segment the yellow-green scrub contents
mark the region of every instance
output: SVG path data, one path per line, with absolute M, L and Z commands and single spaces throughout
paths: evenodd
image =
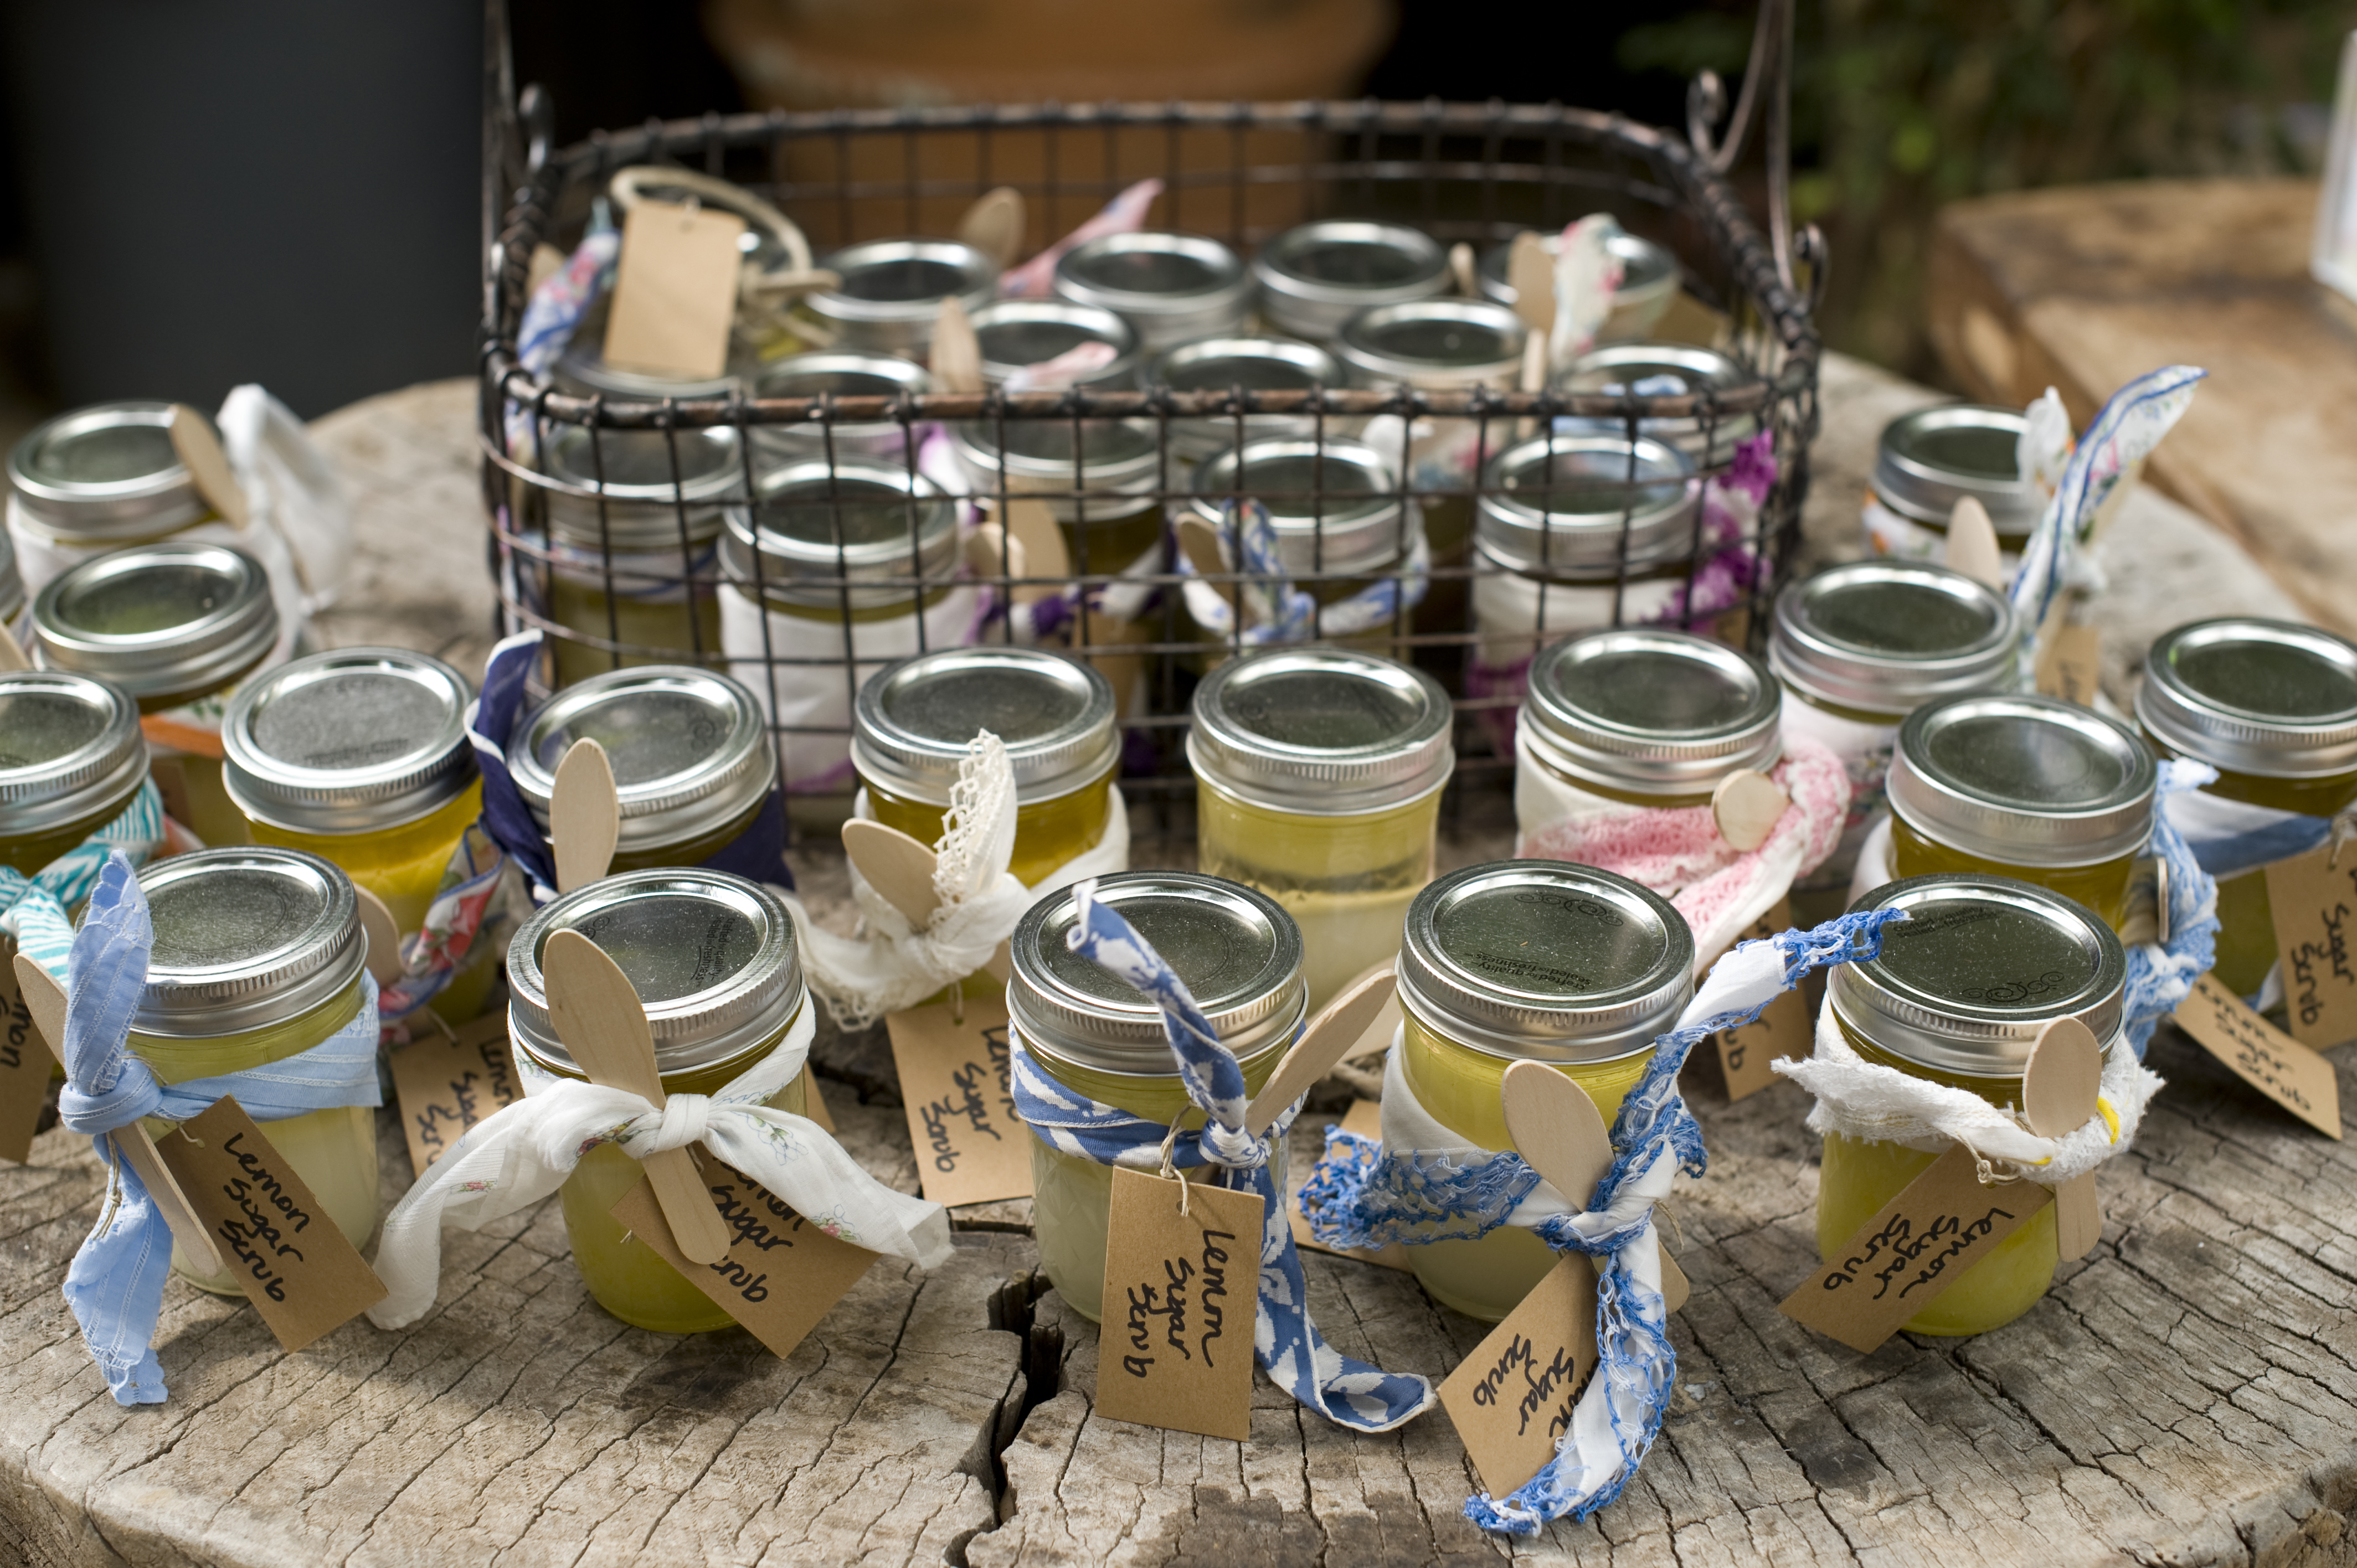
M 156 932 L 146 982 L 128 1042 L 164 1083 L 175 1083 L 262 1069 L 318 1046 L 351 1024 L 362 1006 L 366 948 L 351 884 L 337 867 L 318 857 L 290 849 L 257 846 L 201 851 L 152 864 L 139 875 Z M 376 1226 L 379 1181 L 373 1109 L 360 1105 L 320 1110 L 263 1123 L 264 1133 L 355 1248 L 365 1247 Z M 173 1266 L 199 1288 L 229 1296 L 245 1294 L 233 1273 L 202 1272 L 176 1247 Z M 172 1123 L 151 1119 L 148 1130 L 159 1137 L 172 1136 Z
M 890 666 L 865 681 L 855 703 L 852 757 L 873 818 L 929 845 L 939 840 L 960 766 L 975 736 L 985 729 L 1005 743 L 1016 786 L 1017 831 L 1009 870 L 1020 882 L 1038 890 L 1052 872 L 1099 843 L 1106 831 L 1119 751 L 1114 690 L 1092 665 L 1041 650 L 1002 644 L 936 650 Z
M 1018 535 L 1032 532 L 1017 517 L 999 518 L 1002 499 L 1006 509 L 1042 508 L 1062 539 L 1069 574 L 1104 578 L 1118 575 L 1161 544 L 1164 524 L 1158 491 L 1179 485 L 1183 475 L 1168 473 L 1153 423 L 1143 420 L 1031 420 L 974 421 L 952 427 L 954 447 L 968 474 L 975 503 Z
M 135 704 L 128 695 L 103 682 L 63 671 L 0 672 L 0 864 L 31 877 L 120 815 L 130 805 L 148 774 L 148 758 Z
M 1300 935 L 1282 908 L 1254 890 L 1205 875 L 1157 871 L 1122 874 L 1098 879 L 1096 898 L 1117 910 L 1186 983 L 1222 1040 L 1240 1058 L 1248 1088 L 1257 1090 L 1298 1032 L 1305 1016 Z M 1162 1122 L 1183 1111 L 1185 1126 L 1200 1126 L 1202 1117 L 1189 1107 L 1157 1010 L 1142 993 L 1065 945 L 1078 911 L 1071 897 L 1056 893 L 1033 905 L 1011 939 L 1013 975 L 1006 991 L 1011 1036 L 1044 1071 L 1074 1091 Z M 1035 1236 L 1043 1269 L 1069 1304 L 1092 1320 L 1100 1318 L 1113 1173 L 1110 1167 L 1052 1148 L 1042 1137 L 1032 1145 Z
M 2231 991 L 2246 995 L 2258 992 L 2279 954 L 2262 865 L 2281 852 L 2232 849 L 2233 839 L 2290 827 L 2278 813 L 2328 820 L 2357 799 L 2357 644 L 2311 626 L 2252 618 L 2232 618 L 2188 624 L 2166 634 L 2152 646 L 2136 711 L 2146 736 L 2161 753 L 2209 764 L 2220 776 L 2193 798 L 2176 798 L 2208 831 L 2187 832 L 2206 868 L 2218 875 L 2219 931 L 2213 973 Z
M 553 931 L 576 929 L 603 949 L 630 979 L 647 1013 L 665 1093 L 713 1093 L 757 1070 L 774 1054 L 809 1004 L 790 915 L 780 899 L 759 885 L 708 869 L 668 869 L 630 873 L 590 884 L 544 907 L 518 932 L 510 949 L 511 1038 L 540 1069 L 557 1077 L 583 1078 L 551 1024 L 540 955 Z M 592 1295 L 604 1309 L 633 1326 L 683 1334 L 724 1328 L 733 1322 L 719 1306 L 613 1218 L 610 1208 L 641 1179 L 640 1165 L 624 1146 L 603 1143 L 584 1155 L 560 1193 L 576 1263 Z M 780 1083 L 767 1102 L 800 1114 L 807 1088 L 798 1072 Z
M 1267 650 L 1223 663 L 1197 687 L 1188 753 L 1197 778 L 1199 865 L 1204 873 L 1253 886 L 1282 905 L 1302 929 L 1309 1006 L 1315 1012 L 1361 972 L 1394 961 L 1409 905 L 1433 875 L 1438 800 L 1452 771 L 1451 710 L 1445 693 L 1432 678 L 1390 660 L 1353 650 L 1308 648 Z
M 1971 695 L 1947 699 L 1920 706 L 1900 726 L 1887 785 L 1893 813 L 1893 871 L 1898 877 L 1979 873 L 2026 879 L 2085 904 L 2115 929 L 2124 924 L 2134 863 L 2150 837 L 2158 768 L 2150 749 L 2124 724 L 2059 699 L 2022 695 Z
M 1552 861 L 1506 861 L 1457 871 L 1427 886 L 1410 908 L 1399 964 L 1398 993 L 1404 1019 L 1399 1069 L 1416 1104 L 1440 1123 L 1480 1148 L 1512 1153 L 1501 1098 L 1504 1072 L 1517 1060 L 1543 1061 L 1573 1079 L 1596 1103 L 1609 1129 L 1625 1094 L 1644 1072 L 1656 1036 L 1673 1025 L 1693 993 L 1694 941 L 1683 918 L 1666 901 L 1634 882 L 1597 869 Z M 1444 1305 L 1486 1322 L 1502 1319 L 1558 1261 L 1537 1237 L 1509 1224 L 1476 1240 L 1410 1243 L 1409 1259 L 1427 1292 Z M 1565 1194 L 1576 1205 L 1593 1195 Z M 1385 1143 L 1396 1137 L 1387 1116 Z
M 268 659 L 280 636 L 280 623 L 264 568 L 252 555 L 224 544 L 172 542 L 127 548 L 87 559 L 50 580 L 37 598 L 32 613 L 42 664 L 91 675 L 122 688 L 137 702 L 151 745 L 151 763 L 169 805 L 206 843 L 221 845 L 246 843 L 246 823 L 224 791 L 218 731 L 235 687 Z
M 753 827 L 777 788 L 778 758 L 754 694 L 727 675 L 687 666 L 651 665 L 600 673 L 560 692 L 525 718 L 513 731 L 506 758 L 511 779 L 544 834 L 547 832 L 556 769 L 572 746 L 591 739 L 604 748 L 615 780 L 620 821 L 612 873 L 700 865 L 730 846 Z
M 2108 1052 L 2129 1049 L 2121 1031 L 2126 960 L 2113 929 L 2083 906 L 2034 885 L 1994 875 L 1933 875 L 1886 884 L 1853 909 L 1902 908 L 1909 918 L 1884 929 L 1880 956 L 1830 970 L 1826 1002 L 1845 1038 L 1866 1060 L 1980 1096 L 1999 1108 L 2018 1110 L 2026 1064 L 2040 1029 L 2060 1017 L 2083 1021 Z M 1952 1283 L 1902 1326 L 1910 1332 L 1958 1337 L 1994 1329 L 2028 1312 L 2050 1284 L 2058 1260 L 2053 1208 L 2049 1205 Z M 1934 1153 L 1833 1132 L 1825 1137 L 1816 1219 L 1820 1256 L 1830 1259 L 1864 1223 L 1939 1157 Z

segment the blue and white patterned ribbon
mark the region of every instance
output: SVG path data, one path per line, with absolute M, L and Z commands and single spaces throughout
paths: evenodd
M 520 367 L 534 378 L 545 378 L 565 350 L 583 319 L 617 276 L 622 234 L 613 222 L 606 197 L 593 199 L 591 214 L 582 240 L 562 265 L 544 281 L 526 305 L 518 330 L 517 357 Z M 535 460 L 538 449 L 533 420 L 526 406 L 511 399 L 505 413 L 510 456 L 524 460 Z
M 144 779 L 129 805 L 112 821 L 29 877 L 11 867 L 0 865 L 0 929 L 15 937 L 19 950 L 60 981 L 66 978 L 72 933 L 68 912 L 86 899 L 113 852 L 122 851 L 135 868 L 144 864 L 166 838 L 161 798 L 152 779 Z
M 2216 884 L 2173 821 L 2169 808 L 2172 800 L 2193 794 L 2218 776 L 2211 767 L 2188 760 L 2173 759 L 2161 762 L 2150 851 L 2164 865 L 2168 940 L 2164 943 L 2137 942 L 2126 946 L 2127 969 L 2124 1004 L 2124 1029 L 2139 1062 L 2156 1027 L 2189 993 L 2195 981 L 2212 968 L 2219 929 Z
M 2163 808 L 2202 870 L 2216 878 L 2226 879 L 2310 852 L 2329 842 L 2332 835 L 2332 819 L 2232 800 L 2201 790 L 2186 790 L 2164 797 Z
M 1590 1199 L 1555 1193 L 1517 1155 L 1447 1148 L 1446 1135 L 1430 1138 L 1431 1148 L 1398 1149 L 1331 1128 L 1326 1155 L 1300 1198 L 1320 1244 L 1353 1248 L 1477 1238 L 1509 1222 L 1531 1230 L 1557 1252 L 1577 1251 L 1597 1260 L 1598 1365 L 1552 1459 L 1528 1482 L 1502 1500 L 1485 1493 L 1467 1499 L 1466 1515 L 1485 1529 L 1528 1535 L 1553 1519 L 1584 1520 L 1619 1497 L 1659 1432 L 1676 1368 L 1660 1282 L 1652 1209 L 1679 1171 L 1699 1177 L 1707 1163 L 1699 1128 L 1677 1090 L 1678 1074 L 1695 1043 L 1755 1019 L 1773 999 L 1815 968 L 1876 956 L 1884 926 L 1903 913 L 1877 910 L 1740 944 L 1718 961 L 1674 1028 L 1657 1037 L 1644 1073 L 1621 1103 L 1610 1134 L 1616 1157 Z M 1420 1122 L 1440 1130 L 1406 1092 L 1395 1043 L 1384 1090 L 1386 1127 Z
M 152 920 L 127 855 L 111 854 L 91 894 L 87 914 L 72 940 L 63 1053 L 68 1080 L 59 1098 L 61 1123 L 91 1137 L 111 1170 L 108 1202 L 70 1265 L 63 1292 L 91 1352 L 120 1404 L 161 1402 L 167 1394 L 152 1345 L 172 1251 L 169 1230 L 135 1169 L 115 1158 L 106 1134 L 149 1116 L 178 1122 L 193 1118 L 229 1094 L 257 1122 L 282 1120 L 332 1107 L 378 1106 L 376 986 L 363 972 L 361 1006 L 352 1020 L 324 1042 L 304 1052 L 244 1071 L 165 1085 L 128 1046 L 129 1032 L 144 990 L 154 938 Z
M 1239 548 L 1243 557 L 1239 587 L 1250 615 L 1239 639 L 1243 646 L 1253 647 L 1358 635 L 1388 626 L 1402 611 L 1420 605 L 1429 587 L 1430 549 L 1420 521 L 1410 529 L 1406 553 L 1394 573 L 1378 578 L 1362 590 L 1321 607 L 1310 593 L 1294 586 L 1265 505 L 1248 498 L 1223 503 L 1219 536 L 1223 558 L 1231 561 Z M 1226 596 L 1203 581 L 1183 552 L 1176 556 L 1189 613 L 1204 630 L 1223 639 L 1234 639 L 1234 607 Z
M 1160 1010 L 1185 1093 L 1207 1116 L 1200 1136 L 1173 1147 L 1172 1164 L 1186 1168 L 1218 1167 L 1222 1186 L 1259 1194 L 1265 1214 L 1258 1275 L 1255 1353 L 1270 1378 L 1302 1404 L 1354 1431 L 1390 1431 L 1426 1411 L 1437 1397 L 1427 1380 L 1392 1373 L 1340 1355 L 1325 1341 L 1310 1320 L 1303 1273 L 1282 1199 L 1284 1140 L 1299 1106 L 1289 1107 L 1259 1139 L 1243 1131 L 1248 1097 L 1241 1066 L 1212 1027 L 1179 977 L 1114 909 L 1095 900 L 1092 879 L 1073 888 L 1080 914 L 1067 939 L 1071 950 L 1101 965 L 1148 997 Z M 1018 1112 L 1038 1137 L 1061 1154 L 1102 1165 L 1157 1170 L 1169 1127 L 1080 1095 L 1053 1079 L 1014 1036 L 1010 1039 L 1011 1086 Z

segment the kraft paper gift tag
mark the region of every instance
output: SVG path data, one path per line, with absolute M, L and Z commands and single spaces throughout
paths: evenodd
M 222 1262 L 286 1351 L 296 1353 L 383 1298 L 387 1289 L 296 1173 L 232 1097 L 224 1097 L 198 1116 L 162 1133 L 156 1149 L 210 1236 Z
M 886 1020 L 924 1197 L 949 1207 L 1032 1196 L 1029 1132 L 1019 1119 L 1010 1091 L 1006 1012 L 1002 1000 L 970 997 L 963 1002 L 962 1023 L 951 1003 L 942 1003 L 888 1015 Z
M 1490 1494 L 1501 1498 L 1525 1484 L 1553 1457 L 1557 1441 L 1569 1430 L 1572 1413 L 1598 1361 L 1596 1336 L 1596 1273 L 1589 1258 L 1573 1253 L 1564 1257 L 1440 1386 L 1440 1399 Z
M 1097 1384 L 1097 1412 L 1111 1419 L 1241 1441 L 1249 1436 L 1263 1203 L 1258 1194 L 1213 1187 L 1190 1176 L 1186 1182 L 1114 1167 L 1108 1228 Z
M 2202 975 L 2173 1015 L 2173 1021 L 2192 1039 L 2251 1086 L 2336 1141 L 2342 1137 L 2336 1073 L 2330 1060 L 2276 1028 L 2210 975 Z
M 2268 900 L 2276 929 L 2285 1000 L 2292 1036 L 2308 1046 L 2325 1048 L 2357 1038 L 2357 956 L 2352 953 L 2352 934 L 2357 934 L 2357 847 L 2342 851 L 2336 862 L 2333 843 L 2265 866 Z
M 47 1099 L 55 1056 L 38 1030 L 16 978 L 13 961 L 16 945 L 13 939 L 0 932 L 0 1158 L 16 1164 L 27 1163 Z
M 410 1043 L 391 1053 L 390 1060 L 403 1126 L 414 1174 L 422 1175 L 474 1125 L 523 1096 L 510 1057 L 504 1012 L 469 1023 L 454 1031 L 428 1008 L 418 1015 L 425 1026 Z
M 1835 1251 L 1835 1255 L 1781 1304 L 1783 1314 L 1864 1354 L 1874 1351 L 1961 1275 L 2053 1200 L 2052 1189 L 2026 1180 L 1985 1187 L 1977 1178 L 1977 1157 L 1961 1144 L 1953 1145 Z
M 744 221 L 734 214 L 682 204 L 641 200 L 627 216 L 602 356 L 614 367 L 684 379 L 710 379 L 726 369 L 729 334 L 737 303 Z

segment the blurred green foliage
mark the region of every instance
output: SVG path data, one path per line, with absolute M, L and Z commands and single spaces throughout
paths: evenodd
M 1794 100 L 1796 219 L 1820 222 L 1832 246 L 1833 272 L 1822 324 L 1832 345 L 1919 376 L 1934 373 L 1921 297 L 1932 218 L 1940 205 L 1960 198 L 2027 187 L 2154 176 L 2281 173 L 2318 168 L 2341 40 L 2357 21 L 2357 5 L 2339 0 L 1800 0 Z M 1617 50 L 1622 69 L 1692 74 L 1707 66 L 1738 81 L 1753 32 L 1751 6 L 1730 3 L 1623 32 Z

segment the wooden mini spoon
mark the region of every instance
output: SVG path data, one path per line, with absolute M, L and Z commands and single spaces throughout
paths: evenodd
M 171 445 L 202 498 L 236 530 L 245 528 L 248 519 L 247 500 L 211 425 L 196 409 L 185 404 L 174 404 L 167 429 Z
M 135 1122 L 107 1135 L 117 1155 L 136 1171 L 174 1239 L 201 1273 L 217 1275 L 225 1270 L 211 1238 L 161 1156 L 143 1122 Z M 14 958 L 18 984 L 37 1030 L 62 1065 L 63 1042 L 69 1001 L 66 990 L 47 970 L 21 952 Z
M 1614 1159 L 1609 1134 L 1593 1101 L 1571 1079 L 1543 1062 L 1523 1061 L 1510 1065 L 1501 1082 L 1501 1102 L 1508 1131 L 1521 1156 L 1567 1200 L 1586 1208 Z M 1679 1311 L 1690 1297 L 1690 1283 L 1656 1236 L 1663 1294 L 1666 1312 Z
M 2102 1069 L 2101 1049 L 2090 1029 L 2077 1019 L 2063 1018 L 2046 1025 L 2033 1047 L 2023 1079 L 2023 1112 L 2032 1131 L 2044 1137 L 2060 1138 L 2077 1130 L 2097 1113 Z M 2065 1262 L 2083 1256 L 2100 1240 L 2102 1222 L 2094 1172 L 2090 1171 L 2055 1188 L 2056 1226 L 2059 1255 Z
M 366 968 L 381 987 L 396 982 L 404 973 L 398 928 L 386 905 L 371 890 L 355 884 L 360 922 L 368 942 Z
M 599 742 L 586 737 L 574 741 L 555 769 L 551 799 L 550 822 L 558 891 L 565 894 L 606 876 L 619 834 L 619 800 L 609 759 Z
M 2005 587 L 2000 546 L 1992 521 L 1983 504 L 1970 496 L 1959 499 L 1953 509 L 1946 539 L 1944 564 L 1996 590 Z
M 1014 188 L 1003 186 L 989 190 L 973 203 L 960 220 L 953 232 L 959 240 L 991 257 L 1002 270 L 1011 265 L 1021 247 L 1026 226 L 1026 210 L 1023 198 Z
M 1748 853 L 1762 845 L 1791 803 L 1787 792 L 1762 772 L 1744 768 L 1726 775 L 1713 793 L 1711 805 L 1721 838 L 1738 851 Z
M 921 930 L 929 925 L 941 902 L 932 879 L 938 860 L 934 851 L 903 832 L 866 819 L 853 819 L 845 823 L 841 834 L 848 858 L 876 890 L 908 919 L 912 929 Z M 1003 983 L 1012 974 L 1009 942 L 1002 940 L 984 972 Z
M 644 1008 L 632 984 L 608 955 L 578 931 L 562 929 L 549 937 L 541 957 L 550 1019 L 565 1048 L 591 1082 L 639 1095 L 660 1111 L 666 1102 Z M 640 1163 L 682 1253 L 694 1262 L 712 1264 L 726 1256 L 730 1240 L 687 1147 L 646 1154 Z
M 4 626 L 0 626 L 0 673 L 27 671 L 33 669 L 30 659 L 14 635 Z
M 977 394 L 985 390 L 979 343 L 967 313 L 958 299 L 952 295 L 942 300 L 929 349 L 928 367 L 939 392 Z
M 1328 1004 L 1309 1024 L 1247 1106 L 1243 1129 L 1251 1136 L 1258 1138 L 1290 1104 L 1328 1074 L 1358 1042 L 1392 997 L 1396 972 L 1385 969 L 1365 975 Z
M 1551 332 L 1556 309 L 1554 283 L 1555 260 L 1546 251 L 1540 234 L 1525 230 L 1515 236 L 1509 255 L 1507 279 L 1517 293 L 1513 309 L 1534 334 L 1543 338 Z

